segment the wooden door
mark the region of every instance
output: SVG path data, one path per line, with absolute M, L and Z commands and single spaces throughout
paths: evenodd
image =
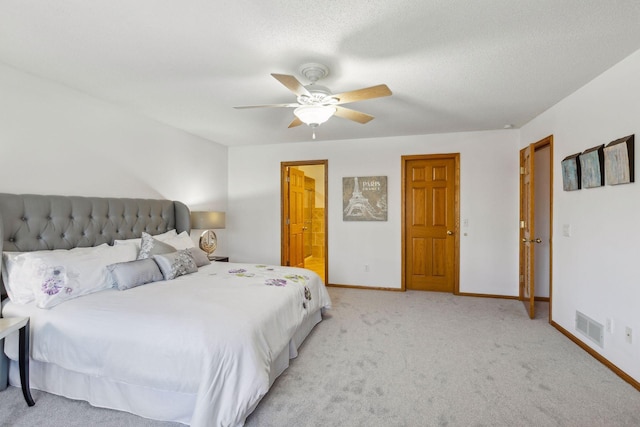
M 313 219 L 315 204 L 315 179 L 305 175 L 304 183 L 305 187 L 304 204 L 304 225 L 303 229 L 304 249 L 304 257 L 305 259 L 313 255 Z
M 459 154 L 449 154 L 447 155 L 413 156 L 403 156 L 403 276 L 405 289 L 450 292 L 457 292 L 458 266 L 457 255 L 459 244 L 457 233 L 459 212 L 458 201 Z
M 535 240 L 535 224 L 534 211 L 535 207 L 534 168 L 534 150 L 531 145 L 520 151 L 520 269 L 520 289 L 519 296 L 522 301 L 531 319 L 535 318 L 535 272 L 534 264 L 535 252 L 534 248 Z
M 548 281 L 549 320 L 552 321 L 552 251 L 553 241 L 552 236 L 553 222 L 553 137 L 552 135 L 532 144 L 520 151 L 520 265 L 519 269 L 520 277 L 519 295 L 531 319 L 535 318 L 535 302 L 537 289 L 542 281 L 543 289 L 546 281 Z M 540 154 L 545 149 L 549 150 L 545 156 L 539 157 L 541 162 L 536 161 L 536 153 Z M 536 181 L 544 186 L 549 186 L 546 190 L 542 188 L 537 188 Z M 542 221 L 536 213 L 536 209 L 542 216 Z M 539 210 L 540 205 L 545 208 Z M 539 298 L 544 301 L 545 297 Z
M 321 204 L 313 206 L 321 210 L 322 218 L 314 218 L 318 233 L 315 237 L 314 244 L 318 246 L 312 248 L 314 255 L 314 264 L 306 267 L 318 272 L 323 280 L 328 280 L 328 222 L 327 214 L 328 210 L 328 160 L 309 160 L 307 161 L 299 161 L 281 162 L 280 168 L 281 176 L 281 265 L 294 265 L 295 262 L 304 264 L 304 237 L 301 233 L 301 229 L 304 225 L 304 183 L 304 178 L 300 181 L 298 173 L 295 177 L 290 177 L 290 170 L 296 170 L 302 173 L 307 167 L 320 166 L 322 170 L 316 172 L 315 180 L 316 191 L 323 195 Z M 302 189 L 297 189 L 298 184 L 302 184 Z M 302 237 L 292 237 L 292 233 Z M 294 183 L 294 189 L 291 188 L 290 183 Z M 298 208 L 290 206 L 297 204 Z
M 289 184 L 289 210 L 288 214 L 289 224 L 289 266 L 304 268 L 304 200 L 305 194 L 304 183 L 305 177 L 304 172 L 298 169 L 289 168 L 288 172 Z

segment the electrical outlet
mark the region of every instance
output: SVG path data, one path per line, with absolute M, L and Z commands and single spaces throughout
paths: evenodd
M 606 318 L 606 331 L 609 333 L 613 333 L 614 331 L 614 327 L 613 320 L 610 318 Z
M 632 330 L 629 326 L 625 327 L 625 339 L 627 343 L 631 344 L 632 342 Z

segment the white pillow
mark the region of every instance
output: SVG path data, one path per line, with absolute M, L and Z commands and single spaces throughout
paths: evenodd
M 26 304 L 34 300 L 35 298 L 30 281 L 32 277 L 30 269 L 25 267 L 25 263 L 34 257 L 44 254 L 59 253 L 72 253 L 76 254 L 93 251 L 96 247 L 80 247 L 69 250 L 62 249 L 26 252 L 3 252 L 2 257 L 3 266 L 2 269 L 2 277 L 5 288 L 11 301 L 20 304 Z M 107 247 L 106 243 L 98 247 Z
M 2 280 L 7 294 L 11 301 L 20 304 L 26 304 L 34 300 L 34 296 L 30 284 L 21 277 L 24 270 L 22 266 L 25 260 L 23 256 L 24 252 L 3 252 L 2 257 Z
M 22 278 L 28 279 L 29 284 L 35 297 L 36 305 L 41 308 L 50 308 L 67 300 L 113 287 L 114 282 L 106 267 L 111 264 L 134 260 L 136 256 L 136 251 L 134 245 L 126 245 L 114 246 L 102 245 L 91 250 L 78 252 L 70 251 L 54 251 L 24 254 L 26 258 L 22 267 L 24 269 Z
M 141 250 L 140 249 L 141 243 L 141 238 L 133 238 L 135 239 L 114 240 L 114 245 L 131 244 L 136 246 L 137 251 Z M 161 234 L 155 235 L 152 237 L 160 241 L 164 241 L 174 237 L 178 235 L 175 229 L 173 229 Z
M 187 249 L 196 247 L 188 232 L 184 231 L 174 236 L 168 238 L 164 240 L 158 239 L 163 242 L 168 244 L 174 247 L 178 250 Z M 157 236 L 152 236 L 155 238 Z

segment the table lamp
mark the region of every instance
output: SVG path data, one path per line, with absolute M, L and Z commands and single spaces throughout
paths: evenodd
M 217 246 L 217 237 L 213 229 L 225 229 L 225 212 L 211 211 L 195 211 L 191 213 L 191 223 L 192 229 L 199 229 L 204 230 L 199 239 L 199 246 L 207 255 L 210 259 Z

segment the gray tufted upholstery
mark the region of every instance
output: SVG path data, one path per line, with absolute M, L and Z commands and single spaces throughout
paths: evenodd
M 183 203 L 168 200 L 104 198 L 68 196 L 22 195 L 0 193 L 0 216 L 2 220 L 0 230 L 0 251 L 25 251 L 63 249 L 95 246 L 105 243 L 112 244 L 114 240 L 140 237 L 143 231 L 155 235 L 174 229 L 179 233 L 183 231 L 190 231 L 189 209 Z M 4 287 L 0 288 L 4 296 Z

